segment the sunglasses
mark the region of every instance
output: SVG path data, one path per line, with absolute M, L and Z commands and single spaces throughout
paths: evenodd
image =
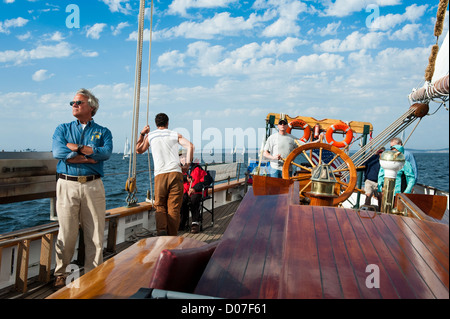
M 287 122 L 283 121 L 281 121 L 277 123 L 279 124 L 277 125 L 287 125 Z
M 81 104 L 85 102 L 83 101 L 81 101 L 77 100 L 79 101 L 72 101 L 69 103 L 71 107 L 72 106 L 75 104 L 77 105 L 81 105 Z

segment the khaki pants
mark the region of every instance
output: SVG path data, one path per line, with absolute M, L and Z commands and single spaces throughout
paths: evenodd
M 183 194 L 183 177 L 182 173 L 176 172 L 172 172 L 170 173 L 158 174 L 155 178 L 155 211 L 156 228 L 159 235 L 166 233 L 170 236 L 177 236 L 180 220 L 180 212 L 182 204 Z
M 55 275 L 62 275 L 66 274 L 66 268 L 70 263 L 73 257 L 80 226 L 80 224 L 83 230 L 85 247 L 85 256 L 84 273 L 88 272 L 103 262 L 103 243 L 105 223 L 105 213 L 106 207 L 105 192 L 102 180 L 98 179 L 89 182 L 83 183 L 58 179 L 57 184 L 57 212 L 59 224 L 59 230 L 58 237 L 55 249 L 56 253 L 56 262 Z

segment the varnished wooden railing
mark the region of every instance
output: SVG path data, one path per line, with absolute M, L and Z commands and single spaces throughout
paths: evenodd
M 447 205 L 447 196 L 436 195 L 410 194 L 398 193 L 396 197 L 395 205 L 399 212 L 406 213 L 408 216 L 417 218 L 421 220 L 425 220 L 430 221 L 439 222 L 445 214 Z
M 52 223 L 51 226 L 46 225 L 47 227 L 41 231 L 35 231 L 28 233 L 17 234 L 15 238 L 10 238 L 0 241 L 0 266 L 3 250 L 5 248 L 16 246 L 17 250 L 16 276 L 15 283 L 15 290 L 22 292 L 27 292 L 28 286 L 28 272 L 30 248 L 32 241 L 41 240 L 41 244 L 40 263 L 38 280 L 44 282 L 49 282 L 50 280 L 51 257 L 53 252 L 54 247 L 53 243 L 54 237 L 58 232 L 58 227 L 57 223 Z

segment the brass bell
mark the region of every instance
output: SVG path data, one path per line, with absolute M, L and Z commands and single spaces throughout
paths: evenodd
M 315 195 L 321 195 L 332 196 L 334 193 L 335 183 L 336 185 L 337 181 L 334 175 L 330 166 L 325 164 L 321 164 L 313 169 L 311 177 L 311 193 Z

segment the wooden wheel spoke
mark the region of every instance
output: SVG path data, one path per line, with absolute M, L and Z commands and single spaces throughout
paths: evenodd
M 344 168 L 346 169 L 332 170 L 332 172 L 333 174 L 338 173 L 345 172 L 347 172 L 351 169 L 347 168 Z
M 311 176 L 310 175 L 308 176 L 295 176 L 289 177 L 290 180 L 299 181 L 301 181 L 310 180 Z
M 319 152 L 319 160 L 318 165 L 320 166 L 322 163 L 322 155 L 323 149 L 324 148 L 320 147 Z
M 339 180 L 338 179 L 337 183 L 347 188 L 349 187 L 349 183 L 345 183 Z
M 339 154 L 336 154 L 330 161 L 327 165 L 331 165 L 339 156 Z
M 307 189 L 307 187 L 309 187 L 311 183 L 311 181 L 310 181 L 300 190 L 299 194 L 302 194 L 305 189 Z
M 302 154 L 304 155 L 304 156 L 308 161 L 311 165 L 312 167 L 316 167 L 316 166 L 312 161 L 310 157 L 305 153 L 307 152 L 303 150 Z
M 300 168 L 310 172 L 313 170 L 309 168 L 300 164 L 294 163 L 296 162 L 291 162 L 290 164 L 292 165 Z

